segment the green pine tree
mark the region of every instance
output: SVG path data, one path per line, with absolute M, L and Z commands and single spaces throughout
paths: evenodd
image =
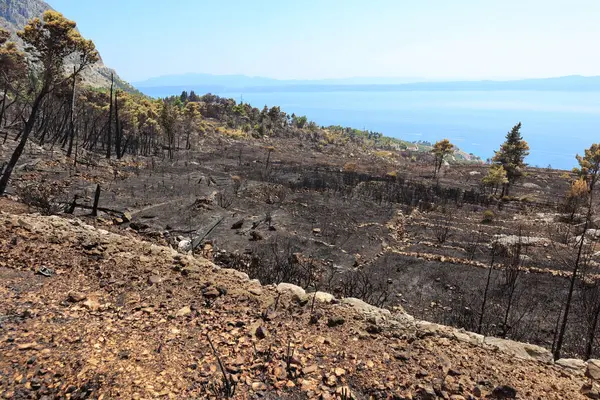
M 521 127 L 521 123 L 519 122 L 507 133 L 505 142 L 501 145 L 500 150 L 496 151 L 492 161 L 494 163 L 502 166 L 506 172 L 507 181 L 503 186 L 502 195 L 508 194 L 510 186 L 523 176 L 526 165 L 524 160 L 529 154 L 529 145 L 522 137 L 520 131 Z

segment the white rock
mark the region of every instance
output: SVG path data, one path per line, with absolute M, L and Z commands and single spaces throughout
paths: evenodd
M 335 300 L 335 298 L 332 294 L 324 292 L 318 291 L 316 292 L 307 294 L 309 302 L 311 302 L 314 296 L 315 302 L 324 303 L 330 303 Z
M 234 276 L 241 280 L 243 282 L 248 282 L 250 279 L 248 275 L 246 273 L 239 271 L 235 269 L 227 268 L 221 268 L 220 270 L 219 268 L 219 273 L 224 274 L 226 274 Z
M 502 245 L 513 245 L 520 244 L 524 246 L 531 246 L 542 245 L 549 242 L 548 238 L 538 237 L 532 237 L 524 236 L 520 237 L 517 235 L 497 235 L 493 238 L 496 242 Z
M 556 361 L 555 364 L 563 368 L 581 373 L 582 374 L 585 372 L 587 364 L 586 362 L 580 359 L 567 359 L 563 358 Z
M 600 380 L 600 360 L 596 359 L 591 359 L 587 361 L 586 377 L 587 376 L 594 380 Z
M 492 337 L 485 337 L 484 343 L 493 347 L 504 353 L 512 355 L 516 357 L 528 360 L 534 360 L 550 364 L 553 363 L 553 357 L 550 351 L 542 347 L 526 343 Z
M 192 249 L 192 243 L 190 240 L 184 239 L 185 240 L 181 240 L 178 244 L 178 251 L 182 253 L 187 253 L 191 251 Z
M 191 314 L 191 308 L 188 306 L 184 306 L 176 312 L 175 316 L 178 317 L 182 317 Z
M 471 332 L 459 330 L 454 330 L 453 333 L 454 338 L 462 342 L 471 344 L 475 345 L 479 345 L 484 343 L 484 337 L 483 335 Z
M 421 331 L 433 333 L 437 333 L 441 330 L 443 326 L 438 324 L 426 321 L 417 321 L 416 324 L 417 329 Z
M 303 298 L 307 295 L 306 294 L 305 290 L 299 286 L 288 283 L 281 283 L 277 285 L 277 291 L 280 293 L 290 293 L 299 297 L 299 298 Z
M 388 317 L 391 316 L 391 312 L 388 310 L 379 308 L 371 305 L 359 299 L 355 298 L 345 298 L 341 300 L 342 304 L 348 305 L 358 310 L 362 313 L 371 315 L 375 314 L 376 315 L 380 315 Z

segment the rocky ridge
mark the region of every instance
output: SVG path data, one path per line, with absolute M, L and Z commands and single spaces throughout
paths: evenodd
M 0 294 L 5 300 L 0 306 L 0 394 L 6 398 L 49 398 L 68 395 L 72 398 L 201 398 L 221 396 L 228 386 L 236 388 L 233 398 L 331 398 L 470 399 L 474 398 L 573 399 L 598 396 L 596 388 L 588 384 L 583 374 L 593 375 L 597 361 L 560 360 L 554 365 L 548 351 L 539 347 L 480 335 L 414 319 L 399 309 L 392 311 L 375 308 L 357 299 L 336 299 L 326 293 L 306 294 L 302 288 L 287 284 L 263 286 L 238 271 L 220 268 L 210 262 L 139 240 L 132 231 L 123 237 L 73 219 L 1 213 L 0 226 Z
M 19 46 L 23 47 L 23 42 L 17 37 L 16 32 L 23 29 L 28 22 L 33 18 L 40 17 L 45 11 L 54 9 L 50 5 L 43 1 L 39 0 L 0 0 L 0 26 L 12 33 L 12 38 Z M 117 73 L 112 69 L 108 68 L 101 59 L 96 64 L 85 69 L 82 73 L 82 77 L 84 84 L 94 87 L 101 87 L 106 88 L 110 86 L 111 74 L 114 74 L 115 83 L 118 88 L 131 92 L 136 92 L 135 88 L 119 77 Z M 67 70 L 71 71 L 76 58 L 67 61 L 66 66 Z

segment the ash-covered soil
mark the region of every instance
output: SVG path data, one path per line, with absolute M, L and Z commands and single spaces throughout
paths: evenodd
M 509 197 L 500 200 L 480 185 L 487 166 L 474 164 L 453 164 L 443 170 L 442 176 L 435 180 L 427 156 L 386 151 L 385 157 L 350 144 L 317 147 L 297 139 L 234 140 L 225 136 L 206 135 L 188 151 L 177 151 L 173 161 L 160 156 L 107 161 L 96 154 L 80 154 L 76 166 L 58 150 L 31 145 L 17 171 L 11 191 L 30 182 L 64 188 L 52 199 L 67 207 L 77 194 L 77 204 L 91 207 L 97 183 L 101 186 L 100 206 L 109 210 L 90 220 L 89 209 L 76 208 L 74 214 L 114 231 L 120 231 L 175 248 L 190 241 L 195 252 L 223 266 L 239 269 L 264 283 L 290 282 L 311 290 L 323 290 L 341 297 L 357 297 L 373 304 L 390 308 L 401 306 L 417 317 L 495 336 L 524 340 L 550 348 L 555 340 L 557 321 L 563 309 L 574 252 L 574 241 L 582 227 L 577 218 L 568 222 L 560 204 L 569 184 L 569 175 L 563 171 L 531 168 L 524 179 L 513 187 Z M 564 356 L 581 356 L 584 352 L 589 300 L 583 287 L 576 297 L 565 344 Z M 592 239 L 584 272 L 591 281 L 597 281 L 600 256 Z M 508 254 L 491 256 L 494 242 L 511 249 L 520 242 L 516 268 L 504 268 L 514 262 Z M 484 291 L 489 297 L 480 322 Z M 4 156 L 11 150 L 11 140 L 2 146 Z M 491 221 L 485 221 L 485 212 L 492 212 Z

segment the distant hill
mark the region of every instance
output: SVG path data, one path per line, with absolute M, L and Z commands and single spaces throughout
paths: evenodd
M 30 19 L 37 17 L 41 17 L 44 12 L 53 9 L 50 5 L 43 1 L 39 0 L 0 0 L 0 26 L 12 33 L 13 39 L 19 46 L 23 45 L 22 41 L 16 36 L 16 32 L 23 29 Z M 104 65 L 101 58 L 97 63 L 84 71 L 82 75 L 84 82 L 90 86 L 95 87 L 109 87 L 111 74 L 114 73 L 116 86 L 121 89 L 131 92 L 136 92 L 136 89 L 117 75 L 115 71 Z M 74 61 L 67 61 L 67 66 L 71 63 Z
M 144 81 L 134 82 L 135 86 L 148 95 L 156 97 L 163 97 L 178 93 L 184 90 L 193 90 L 199 93 L 215 93 L 243 89 L 247 91 L 285 91 L 289 90 L 304 91 L 317 91 L 330 87 L 336 90 L 344 90 L 355 87 L 359 88 L 365 85 L 395 85 L 419 82 L 425 80 L 421 78 L 388 78 L 384 77 L 364 78 L 360 77 L 351 78 L 309 80 L 284 80 L 262 77 L 254 77 L 243 75 L 218 75 L 190 73 L 178 75 L 170 75 L 152 78 Z
M 159 77 L 135 83 L 136 87 L 146 94 L 155 97 L 163 97 L 179 93 L 184 90 L 193 90 L 198 93 L 221 93 L 231 91 L 256 92 L 308 92 L 331 91 L 501 91 L 514 90 L 537 91 L 600 91 L 600 76 L 587 77 L 579 76 L 501 81 L 486 80 L 482 81 L 432 81 L 424 82 L 418 78 L 358 78 L 311 80 L 280 80 L 262 77 L 252 77 L 241 75 L 182 74 Z
M 154 87 L 177 86 L 193 85 L 216 86 L 236 88 L 245 87 L 282 86 L 305 85 L 352 85 L 375 84 L 399 84 L 419 82 L 425 80 L 422 78 L 388 78 L 384 77 L 364 78 L 359 77 L 355 78 L 324 79 L 314 80 L 282 80 L 264 77 L 255 77 L 243 75 L 219 75 L 195 73 L 177 75 L 170 75 L 152 78 L 134 83 L 135 87 Z

